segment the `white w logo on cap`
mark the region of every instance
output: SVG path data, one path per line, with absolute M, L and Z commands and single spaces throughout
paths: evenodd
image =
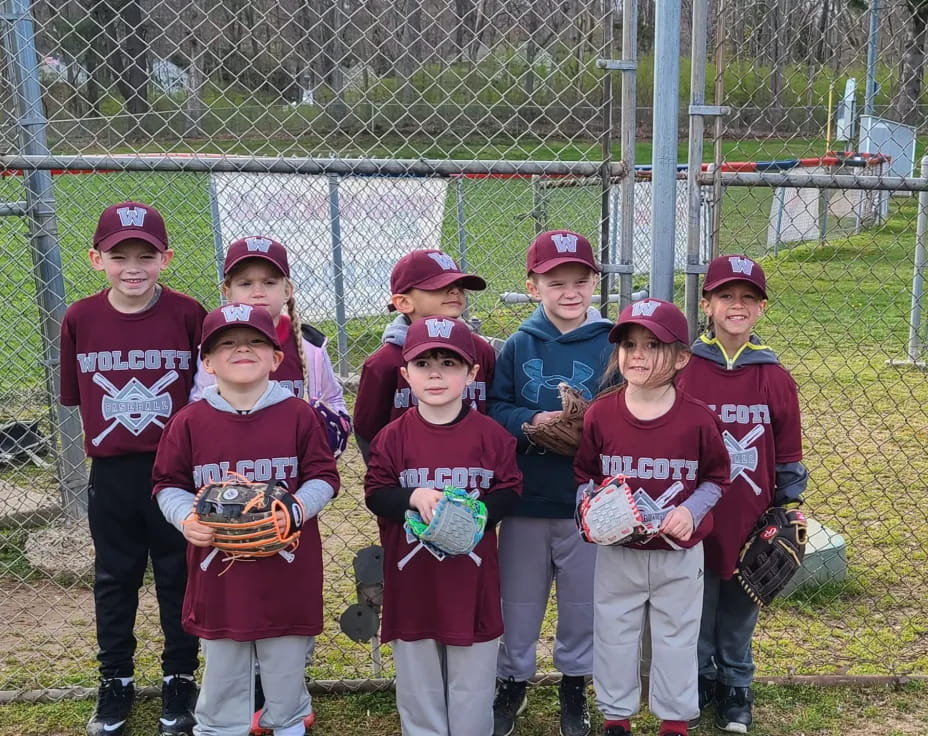
M 139 207 L 121 207 L 116 210 L 120 220 L 122 227 L 142 227 L 147 213 L 146 209 Z
M 736 256 L 728 258 L 733 273 L 742 273 L 749 276 L 751 275 L 753 267 L 755 263 L 749 259 Z
M 268 253 L 271 243 L 269 239 L 257 237 L 250 237 L 245 240 L 247 250 L 251 252 L 259 251 L 257 252 Z
M 250 316 L 253 309 L 252 305 L 239 304 L 234 305 L 228 305 L 220 309 L 226 321 L 226 322 L 245 321 L 250 321 Z
M 433 259 L 443 270 L 457 270 L 457 265 L 451 257 L 441 252 L 429 253 L 429 257 Z
M 568 252 L 572 253 L 576 253 L 578 240 L 577 236 L 573 234 L 568 234 L 558 233 L 552 235 L 552 240 L 558 253 L 564 253 Z
M 648 317 L 652 316 L 660 305 L 660 302 L 650 301 L 641 301 L 633 304 L 632 307 L 632 316 L 637 317 L 641 317 L 643 316 Z
M 451 335 L 454 324 L 451 320 L 439 319 L 426 319 L 426 326 L 429 337 L 434 338 L 439 338 L 449 339 Z

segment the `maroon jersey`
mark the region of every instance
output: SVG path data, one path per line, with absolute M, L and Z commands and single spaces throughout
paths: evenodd
M 301 359 L 303 352 L 302 342 L 298 342 L 291 327 L 291 321 L 287 315 L 281 315 L 276 326 L 277 335 L 283 350 L 284 358 L 280 366 L 271 374 L 271 378 L 299 398 L 305 398 L 305 386 L 303 366 Z
M 723 426 L 723 436 L 731 458 L 730 488 L 714 509 L 716 531 L 705 541 L 706 565 L 725 579 L 732 577 L 740 550 L 761 514 L 772 504 L 775 487 L 776 463 L 799 462 L 802 458 L 800 417 L 797 386 L 789 373 L 777 363 L 748 364 L 730 370 L 709 360 L 694 355 L 679 377 L 678 384 L 684 391 L 707 404 L 718 416 Z
M 63 405 L 80 407 L 87 455 L 91 457 L 109 457 L 155 450 L 167 420 L 187 403 L 196 368 L 196 358 L 205 311 L 194 299 L 164 286 L 158 301 L 150 308 L 138 313 L 120 313 L 109 302 L 107 289 L 74 303 L 67 309 L 62 324 L 60 347 L 60 400 Z
M 194 492 L 204 484 L 223 480 L 228 472 L 236 472 L 255 481 L 284 481 L 292 492 L 309 479 L 320 479 L 337 491 L 340 479 L 318 415 L 306 402 L 293 397 L 246 415 L 221 412 L 202 400 L 187 406 L 170 422 L 159 445 L 153 472 L 153 494 L 169 486 Z M 298 547 L 291 553 L 230 564 L 210 547 L 187 546 L 188 579 L 182 614 L 184 629 L 200 638 L 245 641 L 289 635 L 315 636 L 323 629 L 321 541 L 316 517 L 304 520 Z
M 585 414 L 582 441 L 574 461 L 575 477 L 579 485 L 591 480 L 598 486 L 606 476 L 624 475 L 646 520 L 659 520 L 690 496 L 700 483 L 711 482 L 725 490 L 729 483 L 729 460 L 717 419 L 705 405 L 678 390 L 671 410 L 655 420 L 640 420 L 630 413 L 626 405 L 624 387 L 616 392 L 594 401 Z M 713 514 L 708 512 L 687 542 L 672 541 L 679 547 L 693 547 L 712 530 Z M 646 549 L 665 549 L 671 547 L 660 535 L 639 547 Z
M 378 516 L 381 541 L 384 551 L 384 597 L 381 628 L 382 641 L 434 639 L 446 645 L 463 646 L 492 640 L 502 635 L 502 623 L 496 529 L 489 526 L 474 552 L 481 560 L 479 565 L 471 556 L 449 556 L 440 561 L 432 553 L 409 539 L 402 523 Z M 456 487 L 486 495 L 501 489 L 521 490 L 522 477 L 515 463 L 515 438 L 492 420 L 474 411 L 452 425 L 432 425 L 423 420 L 417 411 L 409 411 L 382 430 L 372 445 L 364 492 L 370 496 L 381 488 Z M 398 564 L 413 552 L 400 571 Z
M 400 368 L 405 365 L 402 355 L 402 347 L 392 343 L 384 343 L 363 364 L 354 411 L 354 427 L 356 434 L 370 442 L 382 428 L 417 403 L 408 384 L 400 374 Z M 495 365 L 495 351 L 482 337 L 473 335 L 479 369 L 475 381 L 464 388 L 463 399 L 481 413 L 486 414 L 486 403 L 488 390 L 492 382 Z

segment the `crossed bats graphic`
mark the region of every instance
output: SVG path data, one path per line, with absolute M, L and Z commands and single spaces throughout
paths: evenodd
M 162 390 L 179 378 L 179 374 L 172 369 L 147 389 L 155 398 Z M 94 373 L 92 380 L 98 385 L 112 398 L 117 398 L 121 390 L 100 373 Z M 121 423 L 122 415 L 113 416 L 111 423 L 104 430 L 91 440 L 91 444 L 96 447 Z M 161 429 L 165 424 L 159 420 L 157 416 L 153 416 L 150 421 Z
M 747 473 L 748 469 L 755 470 L 757 465 L 757 449 L 750 446 L 762 436 L 765 430 L 764 425 L 755 425 L 740 441 L 735 439 L 733 435 L 727 430 L 723 431 L 723 439 L 731 458 L 731 469 L 730 480 L 733 480 L 740 475 L 750 486 L 757 496 L 762 495 L 762 490 Z

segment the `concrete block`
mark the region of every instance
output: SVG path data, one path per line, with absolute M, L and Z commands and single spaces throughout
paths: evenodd
M 820 587 L 826 584 L 845 580 L 848 575 L 848 568 L 845 539 L 842 535 L 826 527 L 812 518 L 808 518 L 809 537 L 802 565 L 781 594 L 784 598 L 800 588 L 811 587 Z

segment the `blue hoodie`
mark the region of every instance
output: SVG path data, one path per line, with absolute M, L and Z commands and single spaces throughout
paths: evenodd
M 595 309 L 589 309 L 586 322 L 570 332 L 561 333 L 546 315 L 541 304 L 506 341 L 496 363 L 496 369 L 488 400 L 488 414 L 517 438 L 517 463 L 524 476 L 524 491 L 514 515 L 548 518 L 573 518 L 576 490 L 572 466 L 572 458 L 542 451 L 529 443 L 521 428 L 523 423 L 530 423 L 536 412 L 561 410 L 557 384 L 565 381 L 591 399 L 601 390 L 602 375 L 614 346 L 607 341 L 612 322 L 602 318 Z

